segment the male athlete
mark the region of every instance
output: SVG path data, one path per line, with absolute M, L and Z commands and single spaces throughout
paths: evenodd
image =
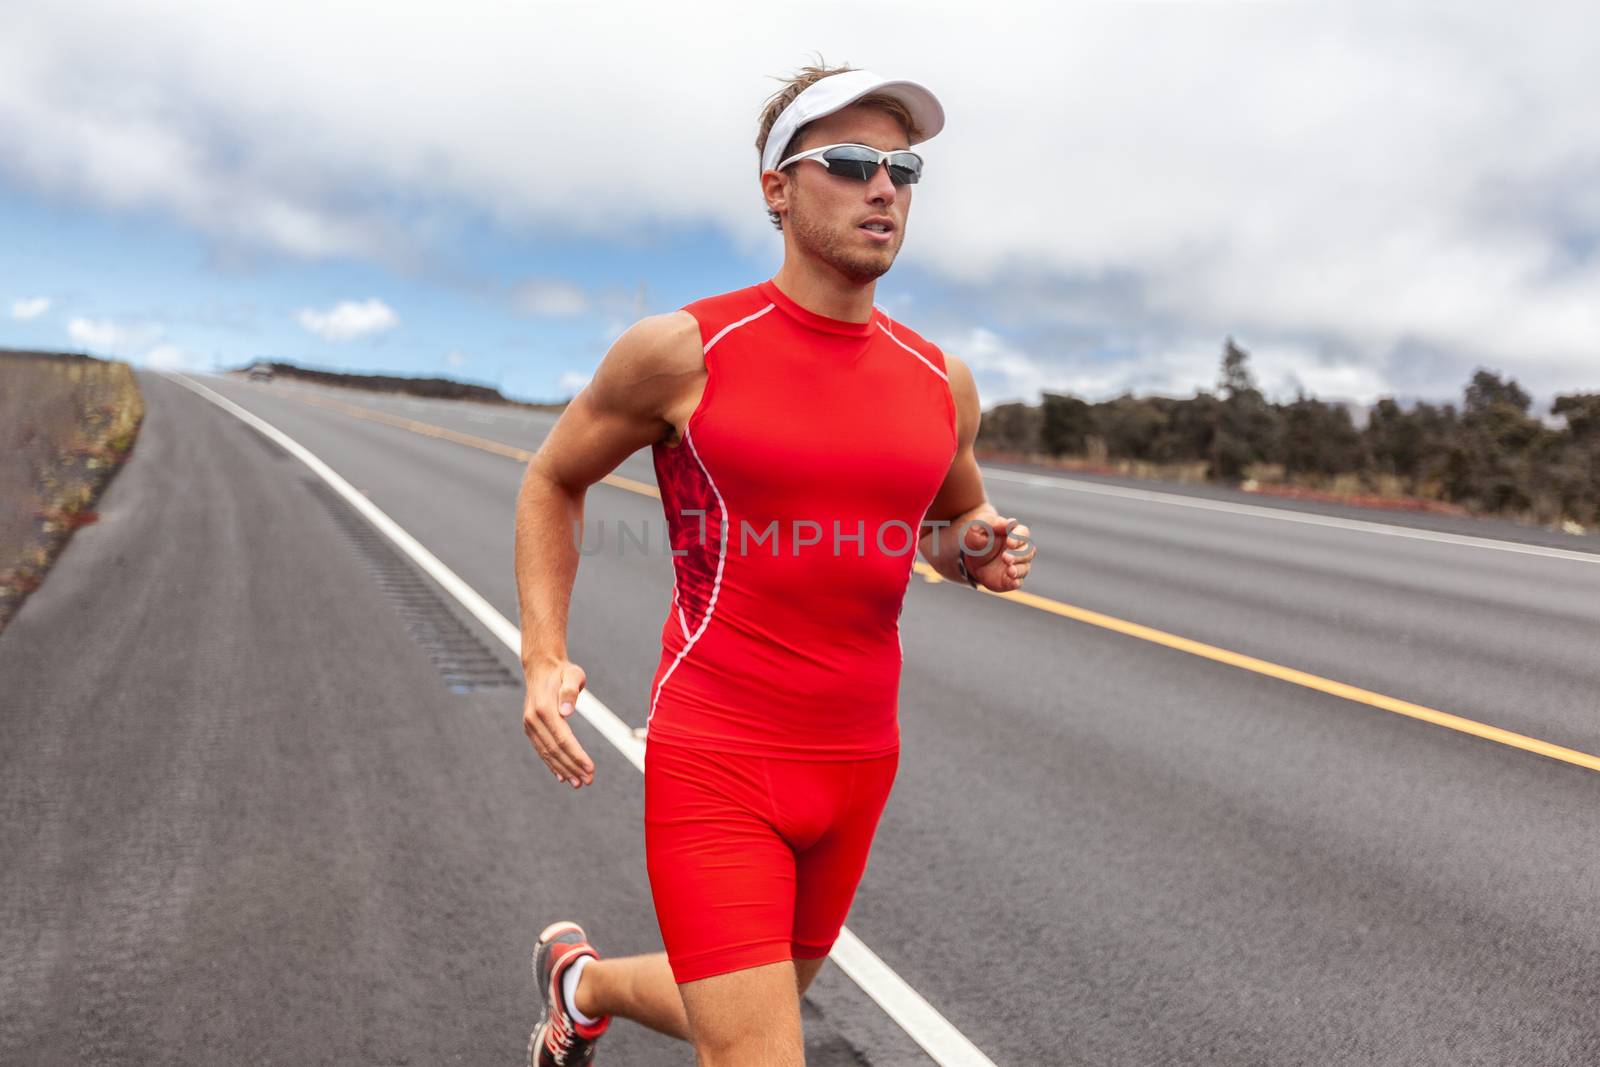
M 783 233 L 785 258 L 774 278 L 638 321 L 616 341 L 530 462 L 518 501 L 516 559 L 526 680 L 525 732 L 558 781 L 592 784 L 594 767 L 567 724 L 586 674 L 566 656 L 566 622 L 586 490 L 639 448 L 651 447 L 673 552 L 674 588 L 649 699 L 644 791 L 647 871 L 666 953 L 602 960 L 576 922 L 555 922 L 542 931 L 532 960 L 544 1013 L 530 1040 L 530 1062 L 545 1066 L 587 1064 L 615 1014 L 693 1043 L 700 1067 L 797 1067 L 804 1063 L 799 1001 L 842 928 L 898 765 L 899 617 L 917 549 L 941 576 L 999 592 L 1019 588 L 1035 554 L 1026 527 L 1001 517 L 987 501 L 973 453 L 980 404 L 969 369 L 874 304 L 875 283 L 898 254 L 923 160 L 909 149 L 943 127 L 943 108 L 925 87 L 858 69 L 809 67 L 769 101 L 760 124 L 761 186 L 771 220 Z

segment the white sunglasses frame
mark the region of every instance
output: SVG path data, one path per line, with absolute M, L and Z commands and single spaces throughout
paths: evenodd
M 889 157 L 906 153 L 916 157 L 920 164 L 925 165 L 925 159 L 920 153 L 907 149 L 883 151 L 857 142 L 842 142 L 818 147 L 798 153 L 779 163 L 774 169 L 780 171 L 792 163 L 803 159 L 816 157 L 831 149 L 841 147 L 859 147 L 878 154 L 877 166 L 886 166 Z M 816 158 L 818 162 L 831 172 L 831 167 L 826 159 Z M 919 184 L 921 175 L 919 170 L 918 181 L 906 184 Z

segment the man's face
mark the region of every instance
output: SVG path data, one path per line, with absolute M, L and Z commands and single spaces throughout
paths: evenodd
M 887 273 L 903 241 L 913 186 L 895 186 L 882 165 L 866 183 L 836 175 L 814 158 L 791 164 L 783 173 L 789 177 L 788 211 L 784 224 L 799 250 L 829 264 L 847 278 L 861 285 Z M 909 148 L 906 133 L 899 121 L 880 109 L 853 105 L 811 123 L 803 140 L 790 153 L 836 143 L 859 143 L 885 151 Z M 888 234 L 875 234 L 862 226 L 870 219 L 889 223 Z

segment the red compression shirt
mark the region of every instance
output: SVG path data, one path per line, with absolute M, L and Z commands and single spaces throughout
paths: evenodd
M 868 323 L 849 322 L 809 312 L 768 281 L 685 305 L 700 325 L 708 381 L 679 446 L 653 445 L 653 458 L 674 557 L 674 588 L 650 695 L 649 738 L 708 749 L 809 759 L 862 759 L 899 750 L 898 693 L 902 659 L 898 621 L 915 559 L 916 532 L 953 461 L 957 438 L 955 410 L 941 350 L 875 307 Z

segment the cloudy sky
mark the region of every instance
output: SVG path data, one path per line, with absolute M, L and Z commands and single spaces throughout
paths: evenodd
M 948 126 L 930 143 L 900 259 L 876 290 L 888 311 L 975 367 L 986 404 L 1057 389 L 1100 400 L 1124 391 L 1181 396 L 1213 386 L 1223 336 L 1244 344 L 1267 395 L 1455 400 L 1476 366 L 1514 375 L 1544 408 L 1558 392 L 1600 391 L 1600 44 L 1587 4 L 1168 2 L 1020 5 L 858 3 L 789 5 L 620 3 L 536 4 L 151 3 L 62 3 L 13 6 L 0 35 L 0 346 L 76 349 L 162 367 L 205 369 L 265 356 L 349 369 L 458 376 L 538 399 L 571 395 L 628 322 L 772 276 L 783 250 L 759 199 L 754 123 L 778 79 L 816 56 L 925 82 L 944 100 Z

